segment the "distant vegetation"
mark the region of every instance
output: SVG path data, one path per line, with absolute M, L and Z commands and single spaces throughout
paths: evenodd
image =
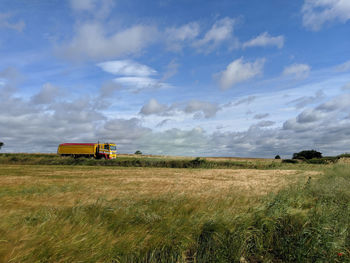
M 282 168 L 288 165 L 295 164 L 293 165 L 326 164 L 335 163 L 341 158 L 350 157 L 350 154 L 343 154 L 333 157 L 327 157 L 308 159 L 304 158 L 298 159 L 258 159 L 226 158 L 207 158 L 171 157 L 136 155 L 117 155 L 117 159 L 107 160 L 101 160 L 82 158 L 63 157 L 55 154 L 26 154 L 0 153 L 0 164 L 18 164 L 41 165 L 76 165 L 99 166 L 141 167 L 153 167 L 176 168 L 204 168 L 208 169 L 219 168 L 262 169 L 267 169 Z
M 139 150 L 137 150 L 137 152 L 136 150 L 134 154 L 138 155 L 142 155 L 142 152 Z
M 302 160 L 304 159 L 308 160 L 313 159 L 322 158 L 322 153 L 315 150 L 306 150 L 296 153 L 293 154 L 293 159 L 298 159 Z
M 280 155 L 276 155 L 275 158 L 276 159 L 281 159 Z
M 3 142 L 0 142 L 0 150 L 4 144 Z
M 346 154 L 341 154 L 337 156 L 331 156 L 323 157 L 321 152 L 319 152 L 315 150 L 306 150 L 293 154 L 293 158 L 291 159 L 285 159 L 281 162 L 284 163 L 296 164 L 298 163 L 319 164 L 327 164 L 336 163 L 339 159 L 344 158 L 349 158 L 350 154 L 344 153 Z
M 350 153 L 344 153 L 337 156 L 339 158 L 350 158 Z
M 0 164 L 19 164 L 42 165 L 76 165 L 99 166 L 109 166 L 132 167 L 153 167 L 176 168 L 204 168 L 208 169 L 219 168 L 229 168 L 252 169 L 271 169 L 281 167 L 284 165 L 279 160 L 269 159 L 233 159 L 225 158 L 221 159 L 209 158 L 208 159 L 199 157 L 195 158 L 172 158 L 162 157 L 135 156 L 119 156 L 115 159 L 109 160 L 101 160 L 82 158 L 62 157 L 55 154 L 18 154 L 2 153 L 0 156 Z

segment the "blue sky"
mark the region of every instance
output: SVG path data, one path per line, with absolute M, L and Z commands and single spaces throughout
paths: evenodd
M 120 152 L 129 153 L 139 150 L 148 154 L 163 154 L 201 156 L 229 156 L 272 157 L 277 154 L 285 157 L 304 149 L 316 149 L 328 155 L 350 151 L 350 0 L 260 1 L 256 0 L 218 1 L 161 1 L 91 0 L 43 1 L 5 0 L 0 2 L 0 140 L 5 143 L 3 152 L 55 152 L 60 142 L 114 141 Z

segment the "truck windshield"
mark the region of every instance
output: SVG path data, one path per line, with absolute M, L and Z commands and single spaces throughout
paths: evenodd
M 116 146 L 110 146 L 110 150 L 112 151 L 116 151 Z

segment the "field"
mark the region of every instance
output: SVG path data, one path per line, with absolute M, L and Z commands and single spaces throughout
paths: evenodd
M 203 161 L 191 158 L 175 158 L 125 156 L 113 165 L 105 165 L 105 161 L 60 159 L 55 156 L 35 155 L 0 155 L 0 262 L 317 262 L 349 262 L 350 243 L 350 166 L 346 162 L 324 165 L 298 164 L 284 164 L 273 160 L 253 159 L 221 159 L 213 158 Z M 166 167 L 120 167 L 135 163 L 143 166 L 150 163 L 154 166 L 162 165 Z M 167 168 L 170 161 L 172 166 L 190 166 L 187 168 Z

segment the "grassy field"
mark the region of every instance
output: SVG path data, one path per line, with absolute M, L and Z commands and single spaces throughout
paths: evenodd
M 25 165 L 21 156 L 16 159 L 17 164 L 9 164 L 0 158 L 0 223 L 0 262 L 349 262 L 350 236 L 350 166 L 346 163 L 327 165 L 286 164 L 278 163 L 278 168 L 270 167 L 274 160 L 237 160 L 248 164 L 245 168 L 250 168 L 255 161 L 258 168 L 264 162 L 263 169 L 239 169 L 235 166 L 229 169 L 157 168 L 105 166 L 82 163 L 78 165 Z M 222 163 L 227 160 L 214 160 Z
M 107 166 L 130 167 L 143 167 L 186 168 L 196 168 L 217 169 L 217 168 L 232 169 L 296 169 L 296 165 L 295 163 L 286 163 L 281 160 L 256 158 L 231 158 L 227 157 L 213 158 L 205 158 L 163 156 L 131 155 L 118 155 L 118 158 L 111 160 L 101 160 L 82 158 L 62 157 L 55 154 L 9 154 L 0 154 L 0 164 L 16 164 L 39 165 L 72 165 L 95 166 Z M 303 163 L 296 163 L 299 168 L 303 167 L 306 168 L 317 169 L 316 166 L 309 166 L 313 163 L 301 162 Z M 326 165 L 329 162 L 325 161 Z

